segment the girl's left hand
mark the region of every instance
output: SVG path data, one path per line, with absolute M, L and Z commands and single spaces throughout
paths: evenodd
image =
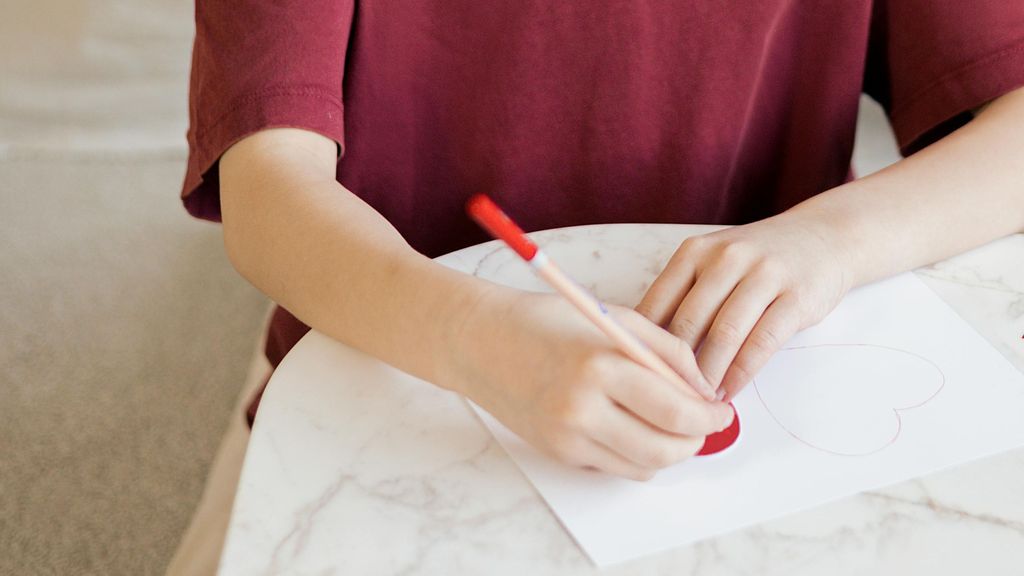
M 848 269 L 844 264 L 834 226 L 812 214 L 801 214 L 791 211 L 768 219 L 685 239 L 636 308 L 643 315 L 687 342 L 697 353 L 698 365 L 709 382 L 723 391 L 728 401 L 748 384 L 774 353 L 798 331 L 823 319 L 838 303 L 851 287 Z

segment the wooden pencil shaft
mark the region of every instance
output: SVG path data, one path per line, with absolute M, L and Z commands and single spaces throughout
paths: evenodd
M 621 351 L 635 361 L 672 382 L 685 392 L 694 393 L 698 396 L 703 396 L 695 385 L 688 383 L 659 356 L 623 326 L 612 318 L 598 300 L 564 274 L 564 273 L 540 251 L 531 263 L 542 278 L 576 307 L 617 345 Z

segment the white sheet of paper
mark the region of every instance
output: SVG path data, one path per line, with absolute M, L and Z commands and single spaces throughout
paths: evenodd
M 476 411 L 591 559 L 598 565 L 608 565 L 699 540 L 847 496 L 913 478 L 950 466 L 1024 445 L 1024 376 L 911 273 L 852 291 L 824 322 L 795 336 L 735 401 L 742 428 L 738 442 L 721 454 L 692 459 L 662 472 L 649 483 L 637 483 L 566 467 L 540 454 L 482 410 Z

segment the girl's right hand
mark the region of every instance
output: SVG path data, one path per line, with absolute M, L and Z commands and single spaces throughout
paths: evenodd
M 700 451 L 706 435 L 727 428 L 735 414 L 727 404 L 706 402 L 690 389 L 682 389 L 625 356 L 574 307 L 557 295 L 532 293 L 497 287 L 480 298 L 453 342 L 446 387 L 460 391 L 534 446 L 571 465 L 596 469 L 635 480 L 648 480 L 660 469 L 677 463 Z M 687 382 L 702 378 L 691 349 L 682 341 L 630 309 L 608 305 L 610 314 L 670 364 Z

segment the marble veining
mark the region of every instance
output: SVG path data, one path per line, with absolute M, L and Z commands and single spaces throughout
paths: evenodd
M 523 476 L 461 399 L 312 332 L 285 360 L 268 388 L 247 454 L 220 569 L 223 575 L 328 574 L 498 574 L 542 576 L 597 573 Z M 603 570 L 601 574 L 784 575 L 1020 573 L 1024 554 L 1024 450 L 1016 450 L 880 490 L 872 491 L 691 545 Z M 1024 238 L 1019 234 L 918 271 L 927 284 L 1020 369 L 1024 370 Z M 702 226 L 624 224 L 590 226 L 542 232 L 531 235 L 571 274 L 584 279 L 600 268 L 602 280 L 583 283 L 608 302 L 633 305 L 685 236 L 714 229 Z M 547 290 L 511 252 L 490 242 L 439 259 L 444 265 L 525 289 Z

